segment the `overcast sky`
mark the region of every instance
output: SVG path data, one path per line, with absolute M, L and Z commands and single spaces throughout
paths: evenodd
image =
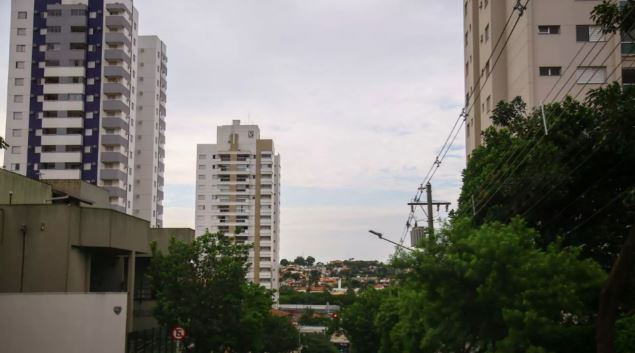
M 409 210 L 406 204 L 416 191 L 461 109 L 463 93 L 462 9 L 460 1 L 415 0 L 137 0 L 140 34 L 156 34 L 166 43 L 168 50 L 168 76 L 165 227 L 194 227 L 195 163 L 196 143 L 215 143 L 216 126 L 236 119 L 260 125 L 262 138 L 273 138 L 282 162 L 281 256 L 286 258 L 311 255 L 320 260 L 349 258 L 386 260 L 393 250 L 390 244 L 378 241 L 366 232 L 375 229 L 396 240 L 400 237 Z M 463 132 L 433 181 L 434 198 L 456 202 L 461 182 L 460 174 L 465 162 Z M 10 0 L 0 0 L 0 135 L 4 136 L 5 123 Z

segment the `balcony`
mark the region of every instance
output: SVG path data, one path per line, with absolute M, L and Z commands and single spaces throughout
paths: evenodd
M 73 135 L 45 135 L 41 136 L 41 145 L 45 146 L 46 145 L 82 145 L 82 135 L 78 134 Z
M 77 169 L 40 169 L 40 178 L 43 179 L 81 179 L 81 170 Z
M 104 76 L 107 78 L 125 78 L 129 80 L 131 76 L 130 72 L 124 67 L 123 66 L 115 65 L 106 65 L 108 66 L 104 66 Z
M 103 110 L 107 112 L 124 112 L 128 115 L 130 113 L 130 109 L 128 105 L 122 101 L 120 100 L 111 99 L 107 100 L 103 100 Z
M 131 23 L 126 16 L 122 15 L 107 15 L 105 21 L 105 25 L 110 29 L 117 30 L 122 28 L 126 28 L 130 31 L 132 27 Z
M 119 152 L 107 152 L 107 151 L 101 153 L 101 161 L 106 163 L 111 162 L 117 162 L 125 164 L 127 164 L 128 160 L 128 159 L 125 153 Z
M 84 84 L 43 84 L 43 93 L 46 94 L 85 94 Z
M 622 42 L 621 45 L 621 52 L 623 56 L 626 56 L 635 55 L 635 42 Z
M 119 135 L 111 134 L 105 134 L 101 136 L 101 141 L 100 141 L 102 145 L 114 145 L 127 146 L 128 144 L 128 140 L 124 137 Z
M 103 93 L 108 94 L 120 94 L 125 96 L 129 96 L 130 94 L 130 89 L 122 83 L 116 82 L 104 82 L 103 87 Z
M 123 45 L 130 46 L 131 42 L 129 38 L 123 32 L 106 32 L 105 34 L 104 41 L 109 44 Z
M 122 188 L 113 186 L 104 186 L 103 188 L 107 190 L 109 194 L 110 197 L 115 197 L 126 198 L 126 190 Z
M 83 128 L 83 118 L 42 118 L 42 128 Z
M 44 77 L 86 77 L 85 69 L 82 65 L 82 67 L 46 67 L 44 70 Z
M 130 60 L 130 54 L 126 52 L 123 48 L 111 49 L 106 48 L 104 51 L 104 59 L 107 60 L 119 60 L 129 62 Z
M 126 180 L 127 176 L 126 173 L 118 169 L 101 169 L 100 172 L 100 178 L 104 180 Z
M 45 100 L 42 107 L 43 111 L 84 111 L 84 101 L 57 101 Z
M 43 163 L 81 163 L 82 157 L 80 152 L 42 152 L 40 156 L 40 161 Z
M 102 127 L 105 128 L 119 128 L 128 131 L 129 127 L 128 122 L 122 117 L 111 117 L 105 116 L 107 117 L 102 118 Z

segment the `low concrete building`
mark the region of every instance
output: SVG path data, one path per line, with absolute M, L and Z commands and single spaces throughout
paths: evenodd
M 125 331 L 129 333 L 158 327 L 152 315 L 154 300 L 146 275 L 150 259 L 150 242 L 156 242 L 159 249 L 166 251 L 171 237 L 187 242 L 194 240 L 194 231 L 190 229 L 151 228 L 148 221 L 110 209 L 106 191 L 80 181 L 70 181 L 41 183 L 11 172 L 0 170 L 0 251 L 0 293 L 66 293 L 70 295 L 98 293 L 124 293 L 126 298 L 123 315 L 125 319 Z M 12 188 L 11 204 L 8 204 L 8 187 Z M 0 302 L 7 300 L 8 296 L 0 296 Z

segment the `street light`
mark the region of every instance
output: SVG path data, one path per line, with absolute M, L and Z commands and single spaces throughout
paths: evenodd
M 414 251 L 414 249 L 410 248 L 398 243 L 386 238 L 384 238 L 382 233 L 373 230 L 369 230 L 369 234 L 370 233 L 377 236 L 380 240 L 383 240 L 393 244 L 399 247 L 410 251 Z

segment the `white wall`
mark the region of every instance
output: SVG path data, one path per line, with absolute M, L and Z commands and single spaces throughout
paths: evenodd
M 126 317 L 126 293 L 35 293 L 17 294 L 0 294 L 0 351 L 16 353 L 125 353 Z M 118 306 L 122 308 L 118 316 L 113 309 Z

